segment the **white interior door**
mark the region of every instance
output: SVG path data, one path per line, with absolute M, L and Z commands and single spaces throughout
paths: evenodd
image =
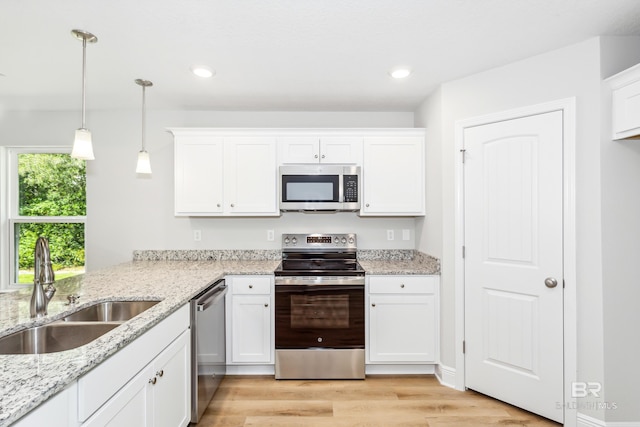
M 563 119 L 561 110 L 468 128 L 464 130 L 465 161 L 464 166 L 465 323 L 465 383 L 467 387 L 559 422 L 563 421 L 563 149 Z

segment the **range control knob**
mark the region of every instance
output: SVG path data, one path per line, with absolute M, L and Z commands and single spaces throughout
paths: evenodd
M 295 245 L 297 243 L 297 239 L 296 237 L 292 237 L 291 242 L 291 243 Z
M 349 244 L 354 244 L 354 240 L 355 240 L 353 236 L 350 236 L 348 240 Z
M 346 238 L 343 237 L 341 240 L 341 242 L 343 245 L 346 244 Z
M 288 237 L 285 237 L 284 239 L 284 243 L 287 244 L 289 244 L 290 240 Z

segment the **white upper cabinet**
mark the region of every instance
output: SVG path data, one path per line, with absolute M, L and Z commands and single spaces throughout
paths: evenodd
M 276 216 L 280 214 L 277 202 L 277 155 L 275 138 L 267 136 L 234 136 L 213 131 L 172 129 L 175 136 L 175 216 Z
M 225 212 L 236 215 L 278 215 L 277 192 L 276 144 L 274 138 L 266 137 L 237 137 L 225 139 L 225 168 L 224 172 L 225 182 L 224 188 Z
M 278 166 L 285 164 L 351 164 L 362 166 L 360 216 L 421 216 L 425 214 L 425 186 L 424 129 L 253 129 L 173 128 L 175 143 L 175 216 L 279 216 Z
M 640 137 L 640 64 L 637 65 L 621 72 L 608 79 L 610 85 L 612 90 L 613 140 Z
M 377 137 L 373 136 L 364 138 L 362 171 L 363 177 L 363 196 L 360 214 L 364 216 L 420 216 L 425 214 L 425 179 L 424 136 L 420 134 L 413 136 L 399 134 Z
M 175 172 L 175 215 L 221 214 L 223 210 L 223 138 L 197 136 L 183 137 L 176 136 L 174 150 Z
M 281 164 L 329 163 L 334 164 L 361 164 L 362 154 L 362 137 L 352 136 L 304 136 L 284 136 L 278 138 L 279 158 Z

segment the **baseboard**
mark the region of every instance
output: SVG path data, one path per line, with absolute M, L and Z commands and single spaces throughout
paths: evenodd
M 636 422 L 608 422 L 604 421 L 588 416 L 584 414 L 578 413 L 577 416 L 577 427 L 640 427 L 640 421 Z
M 456 377 L 456 372 L 455 368 L 452 368 L 441 364 L 437 365 L 435 374 L 439 381 L 441 385 L 451 388 L 455 389 Z
M 578 413 L 576 418 L 577 420 L 577 427 L 606 427 L 606 422 L 586 415 L 584 414 Z
M 435 365 L 414 365 L 406 364 L 408 365 L 385 364 L 367 364 L 365 367 L 366 374 L 371 375 L 408 375 L 431 374 L 435 374 Z
M 640 427 L 640 421 L 636 421 L 638 422 L 610 422 L 606 423 L 606 427 Z
M 226 370 L 226 374 L 231 375 L 268 375 L 275 376 L 275 370 L 274 365 L 227 365 Z

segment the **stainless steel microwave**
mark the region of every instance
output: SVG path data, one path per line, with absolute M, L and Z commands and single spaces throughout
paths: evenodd
M 358 211 L 360 207 L 360 195 L 361 191 L 360 166 L 348 165 L 299 164 L 279 166 L 280 200 L 280 211 Z

